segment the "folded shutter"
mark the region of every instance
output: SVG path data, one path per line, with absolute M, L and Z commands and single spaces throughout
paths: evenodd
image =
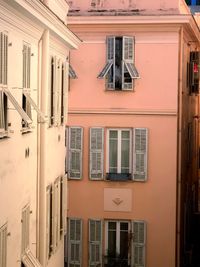
M 68 242 L 69 240 L 68 247 L 68 267 L 81 267 L 82 257 L 82 223 L 81 219 L 74 219 L 70 218 L 69 221 L 69 237 Z
M 80 179 L 82 175 L 82 145 L 83 133 L 83 129 L 79 127 L 70 127 L 69 130 L 69 178 L 78 179 Z
M 47 263 L 50 255 L 50 207 L 51 209 L 50 205 L 51 191 L 51 186 L 48 186 L 46 189 L 46 261 Z
M 147 178 L 147 151 L 148 133 L 148 129 L 144 128 L 134 128 L 133 131 L 133 180 L 138 181 L 145 181 Z
M 90 219 L 89 222 L 89 267 L 101 267 L 102 265 L 102 221 L 100 220 L 96 220 Z
M 78 78 L 75 71 L 74 70 L 70 64 L 69 65 L 69 77 L 72 79 L 77 79 Z
M 123 73 L 122 88 L 125 89 L 132 89 L 132 80 L 128 82 L 128 81 L 125 80 L 125 77 L 129 74 L 131 78 L 132 79 L 139 78 L 139 74 L 134 64 L 134 57 L 135 41 L 134 37 L 128 37 L 124 36 L 123 39 L 123 65 L 122 63 Z
M 5 132 L 5 126 L 6 128 L 5 121 L 5 116 L 4 111 L 5 113 L 4 100 L 4 94 L 2 90 L 0 90 L 0 133 Z
M 102 128 L 91 128 L 90 131 L 90 179 L 103 179 L 103 173 L 104 149 L 104 129 Z
M 38 260 L 33 254 L 30 249 L 27 249 L 23 255 L 22 256 L 22 261 L 25 267 L 42 267 L 42 266 Z
M 142 221 L 132 221 L 132 230 L 133 236 L 132 245 L 131 262 L 131 266 L 134 267 L 144 267 L 146 266 L 145 262 L 146 246 L 146 222 Z

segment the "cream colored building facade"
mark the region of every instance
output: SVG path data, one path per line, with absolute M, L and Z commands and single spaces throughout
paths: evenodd
M 67 27 L 66 20 L 68 5 L 65 0 L 52 0 L 48 1 L 30 0 L 0 0 L 0 7 L 0 263 L 0 267 L 39 266 L 57 266 L 62 267 L 64 263 L 64 242 L 66 209 L 63 200 L 66 194 L 65 161 L 65 124 L 67 117 L 68 58 L 70 49 L 76 49 L 80 41 Z

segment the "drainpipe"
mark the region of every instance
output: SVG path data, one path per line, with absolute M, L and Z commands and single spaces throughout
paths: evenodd
M 181 27 L 179 33 L 179 41 L 178 70 L 178 90 L 177 109 L 177 113 L 178 111 L 177 118 L 177 184 L 176 195 L 177 193 L 176 200 L 176 251 L 176 262 L 175 266 L 179 267 L 180 265 L 180 250 L 181 246 L 180 241 L 180 236 L 181 208 L 181 182 L 182 184 L 181 177 L 181 152 L 182 128 L 182 77 L 182 72 L 183 52 L 183 27 Z
M 46 168 L 47 158 L 46 153 L 47 141 L 46 139 L 47 123 L 41 123 L 40 126 L 39 140 L 40 148 L 39 176 L 38 187 L 38 193 L 39 197 L 38 202 L 38 209 L 39 209 L 38 213 L 39 217 L 38 224 L 38 257 L 41 264 L 45 267 L 46 261 L 46 215 L 45 217 L 46 211 Z M 48 100 L 48 91 L 49 69 L 49 30 L 45 30 L 42 36 L 41 41 L 42 39 L 41 48 L 41 79 L 40 102 L 40 108 L 43 114 L 47 114 Z

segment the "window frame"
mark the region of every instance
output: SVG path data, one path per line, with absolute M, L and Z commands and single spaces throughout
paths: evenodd
M 7 223 L 6 223 L 0 227 L 0 266 L 2 267 L 6 267 L 7 265 L 7 231 L 8 233 L 7 227 Z
M 129 174 L 132 174 L 132 156 L 133 150 L 132 146 L 133 142 L 132 133 L 133 132 L 132 128 L 107 128 L 106 145 L 106 173 L 108 174 L 110 173 L 109 168 L 110 170 L 109 154 L 110 156 L 109 152 L 110 148 L 109 149 L 110 141 L 110 131 L 116 131 L 118 132 L 117 143 L 118 147 L 117 151 L 117 155 L 119 155 L 117 159 L 117 174 L 120 174 L 121 172 L 122 167 L 121 164 L 122 164 L 121 159 L 121 151 L 122 153 L 121 147 L 122 135 L 122 131 L 126 131 L 130 133 L 130 137 L 129 152 Z
M 128 223 L 128 235 L 131 231 L 131 220 L 121 220 L 109 219 L 104 221 L 105 222 L 105 226 L 104 230 L 105 232 L 105 240 L 104 255 L 107 256 L 108 256 L 108 230 L 109 230 L 108 226 L 109 222 L 115 222 L 116 224 L 116 254 L 119 255 L 120 253 L 120 224 L 123 223 Z M 128 251 L 128 264 L 130 264 L 131 260 L 131 245 L 130 247 L 130 251 Z

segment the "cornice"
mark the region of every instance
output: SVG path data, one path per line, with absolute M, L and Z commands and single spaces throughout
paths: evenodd
M 167 116 L 177 116 L 178 114 L 176 110 L 147 110 L 149 109 L 143 110 L 125 109 L 75 109 L 69 108 L 68 114 L 71 115 L 100 115 L 98 114 L 105 115 L 148 115 Z
M 31 19 L 35 21 L 41 26 L 46 29 L 48 29 L 55 34 L 72 49 L 77 48 L 80 43 L 80 39 L 68 29 L 66 25 L 46 6 L 38 0 L 7 0 L 6 3 L 18 10 L 26 16 Z

